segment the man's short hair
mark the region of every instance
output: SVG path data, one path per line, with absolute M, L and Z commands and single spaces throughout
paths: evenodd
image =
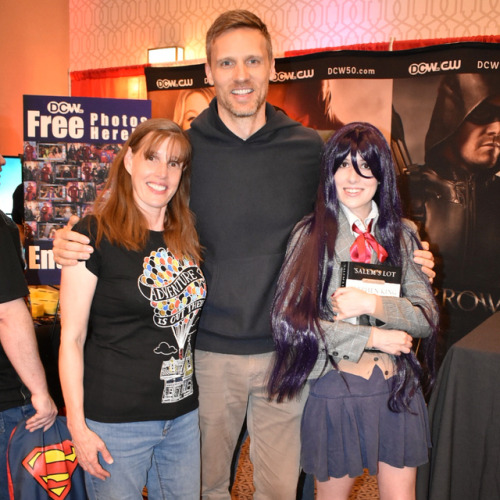
M 267 49 L 270 61 L 273 58 L 271 38 L 266 25 L 261 19 L 254 14 L 246 10 L 231 10 L 223 13 L 216 19 L 207 31 L 206 40 L 206 52 L 208 65 L 211 63 L 211 52 L 214 41 L 223 34 L 231 30 L 239 28 L 245 28 L 254 29 L 260 31 L 266 40 Z

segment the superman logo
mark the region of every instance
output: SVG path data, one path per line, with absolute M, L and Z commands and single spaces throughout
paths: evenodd
M 34 448 L 21 463 L 24 467 L 46 491 L 50 499 L 55 500 L 64 500 L 71 490 L 71 477 L 78 464 L 74 447 L 70 439 L 53 445 Z

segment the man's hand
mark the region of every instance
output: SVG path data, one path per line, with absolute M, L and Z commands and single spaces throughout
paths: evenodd
M 435 264 L 434 257 L 432 253 L 429 249 L 429 243 L 425 241 L 422 242 L 423 250 L 414 250 L 414 262 L 422 266 L 422 271 L 428 276 L 430 283 L 433 283 L 436 274 L 433 270 Z
M 22 381 L 31 393 L 31 402 L 36 412 L 34 416 L 30 417 L 27 421 L 26 428 L 30 431 L 43 427 L 46 431 L 53 423 L 57 414 L 57 409 L 49 394 L 47 383 L 43 366 L 38 353 L 38 346 L 32 318 L 22 297 L 11 301 L 0 304 L 0 342 L 9 360 Z
M 72 216 L 65 227 L 56 231 L 55 238 L 53 244 L 53 249 L 54 259 L 57 264 L 64 266 L 73 266 L 77 264 L 79 260 L 88 260 L 93 249 L 89 244 L 89 238 L 79 233 L 72 231 L 73 226 L 78 222 L 79 218 L 76 216 Z
M 42 394 L 32 394 L 31 400 L 32 404 L 36 411 L 35 415 L 29 418 L 26 423 L 26 429 L 31 432 L 42 427 L 44 431 L 48 430 L 51 427 L 55 420 L 57 415 L 57 409 L 55 404 L 47 392 Z

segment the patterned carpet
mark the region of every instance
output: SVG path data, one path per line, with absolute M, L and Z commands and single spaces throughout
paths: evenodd
M 249 459 L 249 439 L 247 439 L 242 447 L 239 463 L 231 496 L 232 500 L 252 500 L 254 491 L 252 482 L 253 472 L 253 467 Z M 378 488 L 376 478 L 365 473 L 364 475 L 357 479 L 349 500 L 379 500 Z
M 248 437 L 242 446 L 240 457 L 231 496 L 231 500 L 253 500 L 253 495 L 254 491 L 253 484 L 253 467 L 249 457 L 249 439 Z M 376 478 L 366 473 L 357 479 L 354 486 L 351 494 L 349 500 L 380 500 Z M 143 494 L 143 500 L 148 500 L 147 491 L 145 487 Z

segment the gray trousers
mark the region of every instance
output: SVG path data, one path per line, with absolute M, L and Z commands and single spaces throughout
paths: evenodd
M 300 398 L 280 403 L 268 399 L 266 387 L 268 374 L 273 353 L 254 355 L 235 355 L 215 353 L 197 350 L 195 355 L 196 375 L 200 391 L 200 415 L 202 470 L 202 500 L 230 500 L 229 484 L 231 472 L 231 464 L 242 426 L 246 417 L 250 443 L 250 456 L 254 469 L 254 500 L 295 500 L 300 469 L 300 425 L 303 408 L 307 398 L 308 388 L 303 391 Z

